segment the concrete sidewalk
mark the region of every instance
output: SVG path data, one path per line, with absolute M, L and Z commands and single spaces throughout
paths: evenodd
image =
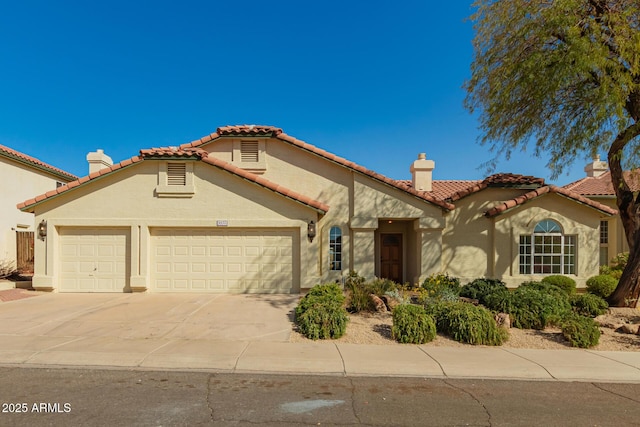
M 23 366 L 112 367 L 134 369 L 191 370 L 224 372 L 342 375 L 347 376 L 401 376 L 443 378 L 467 378 L 617 382 L 640 383 L 640 352 L 609 352 L 585 350 L 539 350 L 484 347 L 438 347 L 431 345 L 355 345 L 328 341 L 293 343 L 288 342 L 291 329 L 292 313 L 299 295 L 234 295 L 116 294 L 41 294 L 37 297 L 0 303 L 0 366 Z
M 134 368 L 249 373 L 314 374 L 350 376 L 399 376 L 441 378 L 469 378 L 523 380 L 544 380 L 640 383 L 640 352 L 604 352 L 584 350 L 535 350 L 477 347 L 463 348 L 433 347 L 417 345 L 392 346 L 343 344 L 330 342 L 298 343 L 254 341 L 224 341 L 189 339 L 127 339 L 115 337 L 28 337 L 3 335 L 0 353 L 0 366 L 74 366 Z

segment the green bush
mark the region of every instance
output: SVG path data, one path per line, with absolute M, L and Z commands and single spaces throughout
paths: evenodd
M 424 306 L 425 311 L 427 315 L 431 316 L 434 320 L 436 324 L 437 331 L 443 333 L 448 333 L 447 330 L 446 314 L 454 305 L 463 303 L 459 302 L 455 302 L 431 299 L 426 302 Z
M 479 303 L 486 306 L 487 302 L 486 297 L 491 294 L 498 292 L 508 291 L 504 282 L 497 279 L 479 278 L 463 286 L 460 291 L 460 296 L 473 299 L 477 299 Z
M 557 287 L 531 282 L 521 286 L 514 291 L 508 301 L 510 307 L 504 307 L 503 311 L 510 314 L 512 326 L 521 329 L 536 329 L 541 330 L 549 325 L 558 324 L 563 317 L 570 313 L 571 309 L 567 295 Z
M 593 319 L 575 314 L 573 314 L 564 320 L 561 325 L 563 335 L 570 343 L 573 347 L 589 348 L 598 344 L 601 333 L 597 323 Z
M 587 294 L 574 295 L 570 297 L 570 303 L 574 312 L 583 316 L 594 317 L 607 313 L 608 306 L 607 301 L 596 295 L 587 293 Z
M 300 332 L 307 337 L 314 340 L 332 338 L 334 339 L 342 336 L 346 330 L 346 325 L 348 321 L 348 316 L 344 307 L 345 297 L 340 287 L 336 284 L 327 284 L 314 286 L 300 301 L 295 310 L 296 319 Z
M 428 297 L 436 298 L 440 298 L 444 295 L 449 295 L 453 294 L 458 295 L 460 290 L 460 283 L 459 279 L 448 275 L 449 274 L 434 274 L 425 279 L 421 286 L 425 290 L 428 292 Z
M 329 302 L 334 301 L 341 306 L 344 304 L 345 300 L 344 294 L 340 286 L 334 283 L 329 283 L 331 284 L 317 285 L 310 289 L 308 293 L 300 300 L 295 310 L 296 318 L 301 315 L 310 307 L 317 304 L 319 302 Z
M 555 286 L 563 290 L 567 295 L 571 295 L 576 293 L 576 282 L 571 278 L 566 276 L 560 275 L 551 275 L 543 278 L 541 281 L 543 283 Z
M 502 345 L 508 338 L 508 332 L 498 326 L 491 312 L 483 307 L 461 302 L 455 303 L 442 303 L 435 305 L 434 310 L 436 312 L 437 320 L 438 330 L 448 335 L 453 339 L 460 342 L 476 345 Z
M 347 309 L 351 312 L 372 311 L 376 310 L 375 304 L 371 300 L 370 295 L 373 294 L 379 297 L 383 296 L 388 292 L 398 291 L 399 285 L 388 279 L 384 279 L 376 278 L 369 282 L 351 270 L 345 281 L 345 290 L 347 290 L 349 297 L 347 305 Z
M 432 317 L 428 316 L 423 308 L 419 306 L 410 304 L 402 304 L 395 307 L 393 311 L 393 318 L 392 335 L 395 340 L 402 343 L 422 344 L 433 340 L 436 335 L 436 326 Z
M 587 285 L 587 292 L 598 296 L 605 299 L 614 291 L 618 284 L 618 280 L 608 275 L 597 275 L 599 276 L 594 276 L 588 279 L 586 283 Z
M 300 332 L 308 338 L 315 340 L 320 339 L 336 339 L 344 335 L 348 321 L 348 316 L 346 311 L 343 306 L 335 301 L 317 299 L 315 304 L 311 305 L 301 315 L 296 317 L 296 319 Z

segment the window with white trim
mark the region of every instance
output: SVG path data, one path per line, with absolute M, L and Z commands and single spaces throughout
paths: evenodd
M 600 223 L 600 250 L 599 257 L 600 265 L 608 265 L 609 259 L 608 253 L 609 247 L 609 224 L 607 220 L 601 220 Z
M 576 268 L 576 236 L 563 234 L 561 226 L 557 222 L 547 219 L 537 223 L 531 235 L 521 235 L 519 243 L 519 270 L 520 274 L 575 274 Z
M 341 260 L 342 256 L 342 233 L 341 228 L 337 226 L 332 226 L 329 232 L 329 269 L 332 271 L 342 271 L 342 264 Z

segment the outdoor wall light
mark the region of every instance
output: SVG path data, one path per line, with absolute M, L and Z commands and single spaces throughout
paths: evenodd
M 43 220 L 39 223 L 38 228 L 38 235 L 41 240 L 44 241 L 47 235 L 47 224 L 46 220 Z
M 316 236 L 316 225 L 313 220 L 308 223 L 308 229 L 307 227 L 308 234 L 308 238 L 311 243 L 313 240 Z

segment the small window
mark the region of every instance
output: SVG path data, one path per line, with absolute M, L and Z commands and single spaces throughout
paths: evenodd
M 167 163 L 167 185 L 172 186 L 186 186 L 186 163 Z
M 241 141 L 241 161 L 244 162 L 254 162 L 254 163 L 259 161 L 259 145 L 257 141 Z
M 608 258 L 609 234 L 608 221 L 604 220 L 600 222 L 600 253 L 599 257 L 600 265 L 608 265 L 609 260 Z
M 329 255 L 330 271 L 341 271 L 342 269 L 341 259 L 342 249 L 342 233 L 340 227 L 334 226 L 330 228 L 329 237 Z

